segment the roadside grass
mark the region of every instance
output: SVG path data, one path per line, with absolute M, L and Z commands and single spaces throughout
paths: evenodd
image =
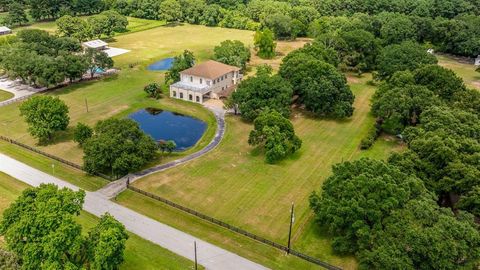
M 366 134 L 370 126 L 374 124 L 374 117 L 369 114 L 371 97 L 375 89 L 365 83 L 372 77 L 368 75 L 361 78 L 353 77 L 349 79 L 352 90 L 356 96 L 354 116 L 350 119 L 342 120 L 319 119 L 299 110 L 293 112 L 291 119 L 295 127 L 296 132 L 303 141 L 302 147 L 298 154 L 275 165 L 269 165 L 265 163 L 263 154 L 248 145 L 247 140 L 252 125 L 243 121 L 238 116 L 228 116 L 226 134 L 220 146 L 202 158 L 169 170 L 148 176 L 133 183 L 135 187 L 154 193 L 272 240 L 285 243 L 288 236 L 289 213 L 291 202 L 295 203 L 295 211 L 296 221 L 293 228 L 297 239 L 301 240 L 304 229 L 311 220 L 312 213 L 308 205 L 308 197 L 312 191 L 320 189 L 323 182 L 330 174 L 332 165 L 342 161 L 356 159 L 369 153 L 376 158 L 385 159 L 392 150 L 402 150 L 396 143 L 388 144 L 380 141 L 370 150 L 360 151 L 358 146 L 361 140 Z M 318 235 L 310 248 L 316 250 L 319 258 L 337 262 L 341 261 L 331 251 L 327 236 Z M 351 261 L 347 260 L 343 262 L 351 266 Z
M 184 269 L 193 269 L 193 263 L 187 259 L 177 255 L 149 241 L 143 239 L 134 234 L 130 233 L 127 241 L 124 256 L 125 260 L 119 269 L 173 269 L 177 270 Z M 0 172 L 0 214 L 13 203 L 23 190 L 29 187 L 28 185 L 15 179 L 10 176 Z M 81 215 L 76 220 L 82 225 L 84 233 L 97 224 L 99 219 L 91 214 L 82 211 Z M 0 247 L 5 245 L 0 238 Z
M 83 172 L 41 155 L 22 148 L 18 146 L 2 141 L 0 141 L 0 152 L 43 172 L 54 176 L 69 182 L 79 187 L 88 191 L 94 191 L 99 189 L 108 183 L 108 181 L 102 178 L 88 175 Z M 54 166 L 52 169 L 52 163 Z
M 283 252 L 271 247 L 205 221 L 181 211 L 175 209 L 164 204 L 129 190 L 127 190 L 118 196 L 115 201 L 133 210 L 173 227 L 195 236 L 253 261 L 261 264 L 272 269 L 302 269 L 307 270 L 312 269 L 321 269 L 316 265 L 293 256 L 288 256 Z M 331 262 L 341 266 L 345 269 L 354 269 L 354 267 L 349 267 L 350 262 L 354 261 L 352 257 L 336 257 L 337 260 Z
M 3 90 L 0 90 L 0 102 L 10 99 L 14 97 L 14 94 L 11 93 Z
M 436 55 L 440 65 L 447 68 L 451 69 L 455 72 L 462 78 L 468 87 L 473 88 L 480 90 L 480 72 L 475 72 L 475 66 L 471 63 L 467 63 L 459 61 L 450 56 L 446 55 Z

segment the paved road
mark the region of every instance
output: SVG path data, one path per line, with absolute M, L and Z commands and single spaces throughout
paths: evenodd
M 85 202 L 83 206 L 84 210 L 98 216 L 108 212 L 123 224 L 131 232 L 141 237 L 159 245 L 179 255 L 194 260 L 193 244 L 195 240 L 197 242 L 198 258 L 198 262 L 207 269 L 250 270 L 262 270 L 267 268 L 209 243 L 196 238 L 190 235 L 156 221 L 111 201 L 105 196 L 98 192 L 86 192 Z M 5 173 L 32 186 L 38 186 L 42 183 L 53 183 L 60 187 L 67 187 L 77 191 L 79 188 L 69 183 L 42 172 L 2 154 L 0 154 L 0 171 Z
M 113 198 L 126 189 L 126 185 L 127 179 L 132 183 L 137 180 L 148 175 L 166 170 L 172 168 L 190 161 L 195 159 L 209 152 L 219 145 L 224 135 L 225 131 L 225 112 L 222 108 L 206 107 L 214 113 L 216 120 L 217 124 L 217 128 L 215 136 L 209 144 L 204 148 L 192 154 L 182 158 L 170 162 L 146 169 L 142 171 L 130 174 L 116 181 L 110 183 L 98 191 L 104 195 L 109 198 Z

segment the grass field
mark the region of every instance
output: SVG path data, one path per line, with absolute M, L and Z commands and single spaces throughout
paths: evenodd
M 15 96 L 11 93 L 3 90 L 0 90 L 0 102 L 13 98 Z
M 353 91 L 356 96 L 354 117 L 347 120 L 330 120 L 313 118 L 301 111 L 294 111 L 292 121 L 299 136 L 304 142 L 299 153 L 277 165 L 269 165 L 264 162 L 264 156 L 247 144 L 248 133 L 252 128 L 251 124 L 243 122 L 239 117 L 231 116 L 227 118 L 227 132 L 220 146 L 203 158 L 167 171 L 149 176 L 134 183 L 134 186 L 157 194 L 273 240 L 285 243 L 288 235 L 289 210 L 291 203 L 295 203 L 296 222 L 294 228 L 296 242 L 303 240 L 302 235 L 312 219 L 312 213 L 308 206 L 308 196 L 314 190 L 318 190 L 326 177 L 330 174 L 332 165 L 339 162 L 365 156 L 370 152 L 377 158 L 386 158 L 392 150 L 401 150 L 402 146 L 382 139 L 369 151 L 360 151 L 358 145 L 375 119 L 369 114 L 370 99 L 375 89 L 365 83 L 370 77 L 366 76 L 362 78 L 353 77 L 349 79 Z M 335 257 L 331 253 L 330 247 L 326 236 L 318 235 L 316 245 L 310 246 L 319 258 L 326 258 L 329 254 L 332 261 Z M 309 241 L 314 242 L 315 237 L 308 237 Z
M 130 238 L 127 241 L 125 253 L 125 262 L 122 264 L 121 269 L 132 269 L 130 270 L 139 269 L 193 269 L 193 263 L 190 261 L 137 236 L 133 234 L 129 233 Z M 0 214 L 20 195 L 22 191 L 29 186 L 5 174 L 0 172 Z M 85 232 L 92 227 L 98 222 L 98 218 L 86 212 L 82 212 L 77 221 L 83 226 Z M 0 239 L 0 246 L 4 245 L 3 244 Z
M 161 26 L 165 24 L 165 21 L 160 21 L 141 19 L 139 18 L 127 17 L 128 23 L 127 32 L 123 33 L 117 33 L 117 35 L 121 35 L 145 30 Z M 18 32 L 19 30 L 26 29 L 38 29 L 46 31 L 52 33 L 56 33 L 57 27 L 55 21 L 44 21 L 40 22 L 36 22 L 29 25 L 14 28 L 14 32 Z M 81 18 L 87 18 L 86 17 Z
M 463 79 L 468 87 L 474 88 L 480 90 L 480 73 L 475 71 L 474 65 L 470 63 L 461 62 L 454 58 L 446 55 L 436 55 L 440 65 L 453 70 L 459 76 Z
M 0 108 L 0 134 L 7 136 L 29 145 L 37 147 L 41 150 L 61 157 L 78 164 L 82 163 L 83 150 L 72 141 L 73 129 L 77 122 L 81 122 L 92 125 L 98 121 L 112 116 L 123 117 L 136 110 L 147 107 L 153 107 L 170 110 L 199 118 L 209 124 L 207 130 L 202 138 L 196 146 L 185 152 L 178 153 L 163 160 L 157 160 L 153 163 L 158 163 L 190 153 L 204 147 L 213 137 L 215 132 L 214 115 L 201 106 L 176 100 L 168 99 L 155 100 L 146 98 L 143 87 L 152 82 L 163 82 L 163 73 L 147 71 L 144 67 L 149 61 L 178 54 L 186 49 L 192 50 L 200 61 L 210 56 L 214 46 L 228 37 L 246 41 L 251 39 L 252 32 L 237 30 L 217 28 L 209 28 L 202 26 L 185 25 L 172 27 L 159 27 L 140 32 L 118 36 L 112 46 L 128 49 L 133 51 L 114 59 L 117 65 L 124 68 L 118 75 L 98 81 L 81 83 L 50 93 L 62 99 L 69 107 L 70 125 L 67 131 L 58 133 L 49 145 L 37 145 L 37 140 L 31 137 L 27 131 L 27 126 L 19 113 L 19 103 Z M 137 61 L 142 64 L 134 68 L 127 68 L 129 61 Z M 88 113 L 85 107 L 88 102 Z
M 133 63 L 146 64 L 167 57 L 172 57 L 179 54 L 184 50 L 188 50 L 193 51 L 198 60 L 204 60 L 212 56 L 214 47 L 227 39 L 239 40 L 250 46 L 253 42 L 253 32 L 244 30 L 230 29 L 215 27 L 209 27 L 197 25 L 189 25 L 170 26 L 165 26 L 144 31 L 116 37 L 114 42 L 109 43 L 114 47 L 122 48 L 132 50 L 129 53 L 116 57 L 115 60 L 118 66 L 123 67 Z

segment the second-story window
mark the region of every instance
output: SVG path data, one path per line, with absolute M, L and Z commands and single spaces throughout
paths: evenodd
M 193 82 L 193 78 L 194 77 L 190 76 L 190 82 Z
M 200 84 L 204 83 L 203 82 L 203 79 L 201 77 L 200 79 Z

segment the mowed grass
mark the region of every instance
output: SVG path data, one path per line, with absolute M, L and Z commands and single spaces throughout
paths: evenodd
M 375 151 L 375 158 L 384 159 L 394 150 L 402 150 L 397 144 L 386 144 L 381 141 L 368 151 L 360 151 L 358 145 L 374 121 L 374 117 L 369 114 L 370 106 L 370 99 L 376 89 L 366 84 L 370 76 L 360 78 L 351 77 L 349 81 L 355 96 L 355 113 L 351 119 L 343 120 L 320 119 L 309 115 L 302 111 L 294 111 L 291 118 L 297 134 L 304 141 L 301 150 L 292 157 L 275 165 L 269 165 L 264 162 L 264 155 L 259 151 L 249 146 L 247 141 L 252 125 L 243 121 L 237 116 L 227 116 L 227 131 L 224 139 L 219 147 L 201 159 L 189 163 L 139 180 L 132 185 L 157 194 L 275 241 L 286 243 L 288 235 L 289 213 L 291 203 L 295 204 L 296 221 L 294 225 L 295 238 L 301 239 L 304 229 L 312 220 L 312 213 L 308 205 L 308 197 L 313 190 L 320 190 L 323 181 L 331 174 L 331 166 L 342 161 L 355 159 L 366 155 L 371 151 Z M 348 268 L 355 264 L 352 258 L 340 258 L 333 254 L 326 236 L 319 235 L 319 245 L 313 246 L 317 251 L 317 257 Z
M 120 269 L 130 270 L 139 269 L 187 269 L 193 269 L 193 263 L 187 259 L 177 255 L 153 243 L 143 239 L 134 234 L 129 233 L 129 238 L 127 241 L 125 253 L 125 260 Z M 9 206 L 21 194 L 23 190 L 30 186 L 5 174 L 0 171 L 0 216 Z M 99 219 L 91 214 L 82 211 L 77 220 L 82 225 L 84 233 L 97 224 Z M 0 238 L 0 246 L 6 245 Z
M 128 22 L 127 31 L 123 33 L 118 33 L 115 35 L 122 35 L 128 33 L 136 32 L 145 30 L 161 26 L 166 23 L 163 21 L 149 20 L 131 17 L 127 17 Z M 23 29 L 38 29 L 46 31 L 52 33 L 52 34 L 56 32 L 58 28 L 55 21 L 43 21 L 39 22 L 35 22 L 29 25 L 23 26 L 18 27 L 14 28 L 14 32 L 17 32 Z M 89 16 L 83 16 L 81 18 L 85 19 Z
M 69 106 L 70 126 L 65 132 L 58 132 L 52 142 L 47 145 L 38 145 L 37 140 L 28 134 L 26 124 L 20 115 L 19 108 L 20 102 L 0 108 L 0 134 L 38 148 L 43 151 L 63 158 L 78 164 L 82 163 L 83 151 L 77 144 L 72 141 L 74 127 L 79 121 L 93 126 L 97 121 L 112 117 L 125 117 L 130 113 L 143 108 L 152 107 L 169 110 L 199 118 L 208 124 L 207 130 L 196 146 L 185 152 L 178 153 L 163 159 L 157 159 L 154 164 L 180 157 L 203 148 L 213 138 L 216 127 L 213 114 L 200 105 L 167 98 L 156 100 L 147 98 L 142 87 L 153 82 L 163 83 L 164 72 L 147 71 L 144 67 L 150 57 L 159 58 L 175 55 L 186 49 L 191 50 L 197 56 L 198 62 L 210 57 L 214 46 L 227 38 L 238 39 L 251 42 L 253 32 L 247 31 L 217 28 L 209 28 L 202 26 L 185 25 L 173 27 L 166 26 L 116 37 L 116 42 L 112 43 L 112 46 L 129 49 L 130 53 L 114 58 L 117 66 L 123 67 L 119 74 L 99 81 L 83 82 L 49 93 L 49 95 L 57 96 Z M 139 62 L 143 64 L 134 68 L 129 68 L 127 64 L 132 61 Z
M 10 99 L 14 97 L 14 94 L 11 93 L 3 90 L 0 90 L 0 102 Z
M 204 146 L 213 138 L 216 128 L 213 114 L 201 106 L 167 98 L 158 100 L 147 98 L 143 90 L 143 86 L 149 83 L 162 80 L 163 74 L 136 70 L 124 70 L 117 76 L 107 78 L 97 82 L 87 82 L 74 85 L 48 94 L 58 97 L 66 103 L 69 108 L 70 124 L 66 131 L 56 133 L 52 141 L 46 145 L 38 145 L 38 140 L 32 137 L 27 130 L 28 126 L 20 115 L 19 107 L 21 103 L 16 103 L 0 108 L 0 134 L 37 148 L 50 154 L 55 155 L 78 164 L 82 164 L 83 150 L 73 140 L 73 131 L 76 124 L 80 122 L 93 126 L 97 121 L 113 117 L 126 117 L 130 113 L 143 108 L 152 107 L 169 110 L 189 115 L 193 115 L 209 124 L 207 130 L 202 138 L 192 151 Z M 179 153 L 175 155 L 183 155 L 187 153 Z M 155 163 L 161 162 L 160 157 Z
M 151 63 L 166 57 L 173 57 L 186 50 L 191 50 L 199 61 L 212 57 L 214 47 L 218 45 L 223 41 L 228 39 L 235 40 L 240 40 L 248 46 L 252 46 L 254 32 L 250 31 L 195 25 L 184 24 L 173 26 L 163 26 L 148 30 L 120 36 L 116 37 L 114 42 L 110 42 L 110 46 L 132 50 L 130 52 L 115 58 L 116 63 L 121 67 L 137 63 L 142 64 Z
M 462 78 L 468 87 L 480 90 L 480 72 L 475 72 L 475 66 L 471 63 L 462 62 L 457 60 L 450 56 L 446 55 L 437 55 L 438 63 L 442 66 L 453 70 L 456 74 Z

